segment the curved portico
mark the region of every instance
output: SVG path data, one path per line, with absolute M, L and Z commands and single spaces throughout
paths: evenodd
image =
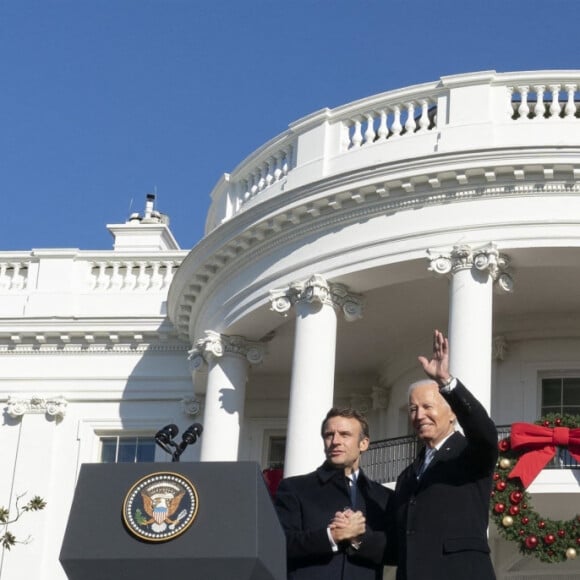
M 373 423 L 382 431 L 374 437 L 398 436 L 408 431 L 404 413 L 406 384 L 418 376 L 416 355 L 428 351 L 432 327 L 447 329 L 452 343 L 452 368 L 505 423 L 510 420 L 501 395 L 495 396 L 491 380 L 498 367 L 492 356 L 492 340 L 500 333 L 504 341 L 529 336 L 521 321 L 544 318 L 550 311 L 551 326 L 572 325 L 575 297 L 571 285 L 555 286 L 550 280 L 563 274 L 579 278 L 575 263 L 580 263 L 580 156 L 578 107 L 574 99 L 579 71 L 544 71 L 500 74 L 489 71 L 454 77 L 378 95 L 331 110 L 324 110 L 291 124 L 288 130 L 259 149 L 219 182 L 213 192 L 205 237 L 187 256 L 176 275 L 169 293 L 169 314 L 182 337 L 193 345 L 208 331 L 259 342 L 266 347 L 261 366 L 250 367 L 244 408 L 256 417 L 265 406 L 283 420 L 287 433 L 287 473 L 306 471 L 322 459 L 321 446 L 305 444 L 318 434 L 319 421 L 331 403 L 366 402 Z M 295 303 L 284 318 L 272 307 L 275 294 L 317 277 L 358 297 L 365 315 L 351 324 L 325 303 L 307 317 L 299 309 L 314 306 Z M 375 389 L 383 389 L 388 405 L 372 405 Z M 526 401 L 520 409 L 530 414 L 533 406 Z

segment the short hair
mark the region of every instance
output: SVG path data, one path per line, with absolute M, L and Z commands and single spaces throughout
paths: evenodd
M 328 420 L 335 417 L 351 418 L 355 419 L 359 422 L 361 429 L 361 440 L 365 438 L 370 438 L 369 431 L 369 426 L 365 415 L 361 412 L 355 409 L 349 407 L 347 408 L 341 408 L 333 407 L 328 412 L 321 426 L 321 434 L 324 438 L 324 432 L 325 426 Z
M 438 387 L 438 385 L 436 381 L 432 379 L 425 378 L 414 382 L 413 383 L 409 385 L 407 393 L 407 399 L 409 399 L 412 393 L 417 387 L 429 384 L 432 384 Z

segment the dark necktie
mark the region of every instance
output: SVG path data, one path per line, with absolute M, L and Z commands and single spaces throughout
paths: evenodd
M 347 477 L 348 481 L 351 504 L 353 508 L 356 506 L 356 494 L 357 490 L 356 483 L 356 474 L 353 472 L 351 477 Z
M 423 462 L 419 470 L 417 477 L 419 479 L 422 477 L 429 465 L 432 460 L 436 450 L 435 448 L 427 448 L 425 454 Z

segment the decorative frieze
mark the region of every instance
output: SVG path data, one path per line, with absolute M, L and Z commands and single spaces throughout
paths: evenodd
M 353 321 L 362 318 L 363 304 L 361 296 L 350 292 L 346 286 L 342 284 L 328 282 L 322 275 L 315 274 L 305 281 L 294 282 L 287 289 L 275 289 L 270 292 L 271 310 L 286 316 L 293 305 L 298 302 L 325 304 L 341 310 L 347 321 Z
M 206 329 L 204 337 L 196 340 L 194 348 L 189 351 L 190 366 L 192 371 L 201 370 L 204 364 L 209 362 L 212 357 L 220 358 L 226 355 L 232 355 L 239 356 L 246 359 L 251 364 L 258 364 L 262 362 L 264 354 L 264 344 L 260 342 L 252 341 L 240 336 L 234 335 L 230 336 Z
M 32 396 L 28 398 L 9 396 L 7 403 L 6 411 L 8 415 L 14 418 L 20 417 L 26 414 L 45 414 L 49 417 L 53 417 L 60 418 L 64 417 L 68 403 L 64 397 L 60 396 L 48 397 Z
M 511 292 L 513 288 L 513 279 L 508 272 L 509 258 L 499 252 L 494 243 L 478 248 L 474 248 L 469 245 L 457 245 L 450 251 L 443 252 L 427 250 L 430 260 L 429 270 L 441 275 L 454 274 L 459 271 L 473 268 L 479 271 L 487 271 L 496 283 L 496 287 L 505 292 Z

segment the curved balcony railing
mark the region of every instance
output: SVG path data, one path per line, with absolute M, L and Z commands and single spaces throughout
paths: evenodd
M 366 473 L 371 479 L 383 483 L 394 482 L 402 471 L 415 459 L 419 446 L 418 439 L 413 435 L 377 441 L 371 443 L 368 450 L 362 457 L 361 464 Z M 546 469 L 580 469 L 580 464 L 569 455 L 566 449 L 559 448 L 557 454 L 546 467 Z M 509 436 L 511 427 L 510 425 L 497 426 L 498 440 Z
M 561 144 L 562 131 L 570 127 L 568 142 L 578 144 L 577 130 L 580 117 L 580 71 L 555 71 L 506 73 L 489 71 L 445 77 L 437 81 L 378 94 L 334 109 L 323 109 L 289 125 L 289 129 L 262 146 L 220 180 L 212 192 L 212 203 L 206 223 L 206 233 L 250 206 L 293 189 L 342 173 L 367 167 L 378 162 L 400 161 L 445 152 L 511 146 L 515 143 L 538 146 L 552 141 Z M 543 124 L 559 124 L 548 132 L 539 132 L 533 136 L 514 133 L 514 128 Z M 364 155 L 362 151 L 375 151 L 373 155 Z

